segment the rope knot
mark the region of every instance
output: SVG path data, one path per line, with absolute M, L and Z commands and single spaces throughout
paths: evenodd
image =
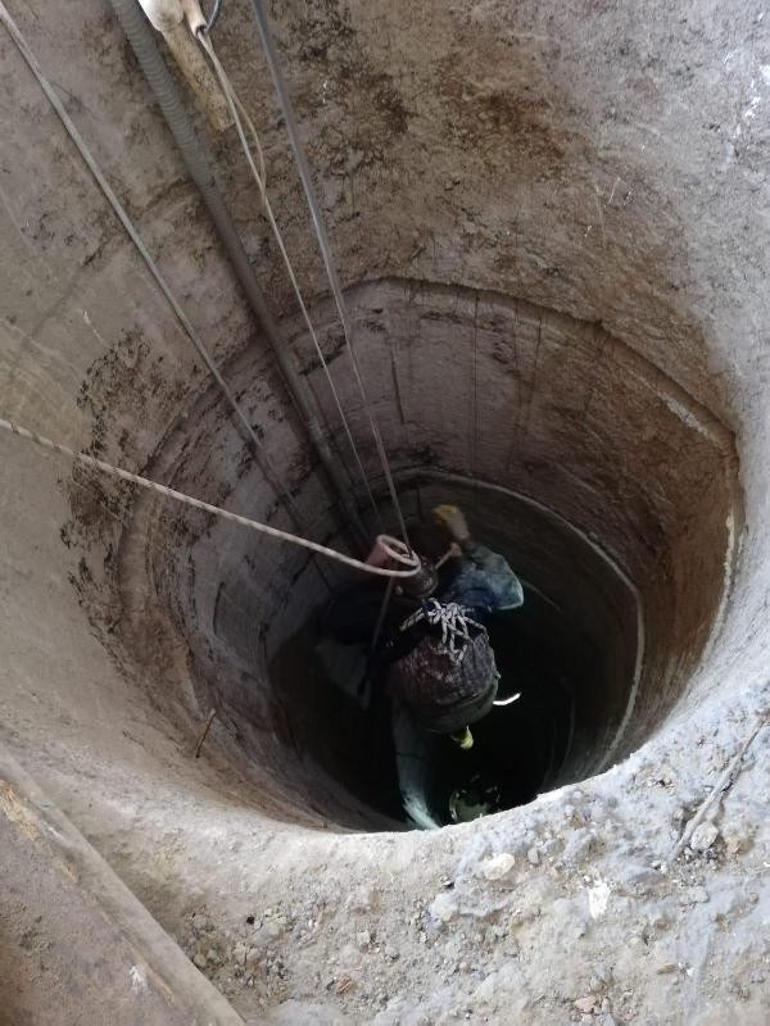
M 470 617 L 466 608 L 454 602 L 443 604 L 432 597 L 424 602 L 420 608 L 403 622 L 401 630 L 406 630 L 423 620 L 433 627 L 441 629 L 441 639 L 451 661 L 456 665 L 462 663 L 471 639 L 470 629 L 474 628 L 486 634 L 486 629 L 479 623 Z

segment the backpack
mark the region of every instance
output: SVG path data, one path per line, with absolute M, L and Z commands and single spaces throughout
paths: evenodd
M 492 648 L 485 627 L 468 617 L 468 610 L 453 603 L 443 604 L 430 598 L 400 626 L 401 633 L 417 628 L 423 635 L 415 646 L 392 664 L 389 680 L 391 691 L 409 710 L 417 721 L 426 729 L 438 733 L 452 733 L 480 719 L 489 712 L 497 693 L 499 677 Z

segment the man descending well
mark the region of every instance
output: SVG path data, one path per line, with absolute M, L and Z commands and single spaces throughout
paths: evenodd
M 456 506 L 442 505 L 433 510 L 434 523 L 428 530 L 416 531 L 415 544 L 422 561 L 422 572 L 395 591 L 382 622 L 374 658 L 386 675 L 389 692 L 424 730 L 451 736 L 465 750 L 474 744 L 469 726 L 490 712 L 497 692 L 499 675 L 484 622 L 498 612 L 516 608 L 523 603 L 522 586 L 505 559 L 472 539 L 463 513 Z M 324 630 L 342 644 L 372 643 L 382 599 L 382 588 L 366 584 L 351 589 L 334 600 L 325 618 Z M 376 544 L 368 561 L 382 565 L 388 562 L 388 555 Z

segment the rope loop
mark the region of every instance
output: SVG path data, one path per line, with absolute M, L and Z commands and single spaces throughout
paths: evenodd
M 384 534 L 379 534 L 376 539 L 376 543 L 388 557 L 396 562 L 411 568 L 420 566 L 419 559 L 404 542 L 392 536 Z

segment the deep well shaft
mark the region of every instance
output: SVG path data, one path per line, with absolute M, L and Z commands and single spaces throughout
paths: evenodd
M 34 452 L 17 438 L 0 436 L 3 481 L 0 664 L 4 759 L 0 784 L 3 948 L 0 983 L 14 1022 L 98 1022 L 249 1021 L 282 1023 L 555 1022 L 762 1023 L 766 1005 L 763 866 L 770 858 L 766 730 L 755 731 L 763 705 L 768 567 L 766 260 L 767 29 L 760 9 L 661 4 L 353 4 L 286 4 L 273 11 L 276 45 L 335 254 L 367 388 L 410 528 L 442 501 L 462 505 L 477 537 L 506 554 L 526 585 L 525 614 L 495 641 L 518 699 L 476 744 L 503 790 L 501 814 L 441 830 L 407 830 L 386 707 L 377 721 L 319 671 L 317 618 L 330 594 L 309 556 Z M 5 127 L 2 193 L 0 415 L 109 462 L 283 529 L 293 525 L 176 320 L 8 37 L 2 39 Z M 313 540 L 344 547 L 334 495 L 206 209 L 114 17 L 97 0 L 79 0 L 64 19 L 11 4 L 14 17 L 280 473 Z M 388 517 L 387 488 L 350 367 L 247 0 L 231 0 L 217 20 L 216 48 L 263 136 L 272 201 L 374 489 Z M 343 483 L 354 475 L 339 422 L 231 130 L 218 134 L 198 119 L 231 220 Z M 457 764 L 441 750 L 417 777 L 427 813 L 449 820 L 447 788 Z M 706 815 L 697 812 L 749 735 L 753 742 Z M 668 873 L 661 868 L 694 816 L 698 824 Z M 366 498 L 351 486 L 345 498 L 367 524 Z

